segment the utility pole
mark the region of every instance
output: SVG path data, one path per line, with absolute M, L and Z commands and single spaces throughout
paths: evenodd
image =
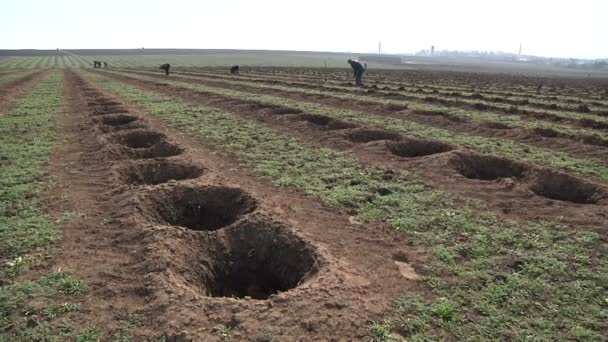
M 519 56 L 521 56 L 522 49 L 522 45 L 520 42 L 519 51 Z
M 381 41 L 379 41 L 378 48 L 378 53 L 381 54 Z

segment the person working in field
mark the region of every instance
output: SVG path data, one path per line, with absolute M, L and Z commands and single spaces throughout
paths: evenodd
M 166 75 L 168 76 L 169 75 L 170 65 L 171 64 L 166 63 L 162 65 L 161 64 L 160 69 L 164 70 Z
M 362 86 L 362 77 L 365 70 L 364 66 L 360 63 L 360 62 L 349 59 L 348 62 L 351 66 L 354 72 L 355 82 L 357 86 Z

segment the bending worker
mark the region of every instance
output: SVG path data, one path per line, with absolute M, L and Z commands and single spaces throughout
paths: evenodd
M 161 64 L 160 69 L 164 70 L 166 75 L 168 76 L 169 74 L 170 64 L 167 63 L 162 65 Z
M 365 69 L 362 64 L 357 61 L 354 61 L 350 59 L 349 58 L 348 62 L 351 66 L 354 72 L 355 81 L 357 86 L 361 86 L 362 84 L 362 76 L 365 70 Z

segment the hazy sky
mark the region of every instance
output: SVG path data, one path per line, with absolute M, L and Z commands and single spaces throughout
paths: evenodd
M 435 45 L 437 49 L 518 51 L 520 41 L 523 45 L 523 53 L 545 56 L 591 58 L 608 58 L 608 0 L 373 0 L 367 1 L 309 0 L 301 1 L 277 0 L 136 0 L 4 0 L 0 14 L 0 49 L 35 48 L 39 49 L 70 48 L 220 48 L 369 52 L 377 51 L 378 41 L 382 41 L 383 52 L 392 53 L 417 51 Z

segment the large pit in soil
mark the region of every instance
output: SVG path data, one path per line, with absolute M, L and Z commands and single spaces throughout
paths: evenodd
M 140 129 L 133 129 L 135 130 L 124 131 L 112 135 L 113 140 L 124 146 L 118 153 L 125 156 L 133 158 L 140 158 L 144 159 L 151 158 L 159 158 L 175 156 L 183 153 L 183 149 L 177 145 L 166 140 L 166 136 L 161 133 Z
M 166 139 L 166 136 L 164 134 L 152 131 L 144 130 L 134 130 L 128 132 L 117 134 L 117 142 L 121 143 L 130 148 L 137 149 L 143 149 L 151 147 L 156 144 Z
M 355 130 L 347 134 L 347 139 L 353 142 L 360 143 L 365 143 L 373 141 L 386 140 L 398 140 L 402 137 L 399 133 L 390 131 L 370 129 L 358 129 L 360 130 Z
M 134 116 L 123 114 L 111 114 L 109 115 L 103 116 L 100 121 L 104 124 L 110 126 L 119 126 L 128 124 L 137 120 L 138 118 Z
M 93 115 L 101 115 L 116 114 L 125 113 L 129 111 L 125 108 L 121 106 L 94 106 L 93 109 Z
M 97 98 L 99 99 L 95 99 L 88 102 L 88 106 L 92 107 L 99 106 L 116 106 L 121 105 L 121 103 L 114 101 L 110 99 L 102 98 Z
M 387 147 L 391 153 L 398 156 L 408 158 L 418 157 L 440 153 L 447 152 L 453 150 L 452 146 L 447 144 L 435 141 L 431 141 L 409 138 L 405 138 L 398 141 L 387 141 Z
M 165 183 L 172 180 L 183 180 L 197 178 L 204 174 L 204 168 L 194 164 L 184 161 L 167 160 L 160 159 L 156 160 L 151 160 L 132 164 L 122 168 L 120 172 L 128 183 L 139 185 L 147 184 L 150 185 Z
M 546 198 L 580 204 L 595 204 L 599 201 L 608 197 L 608 193 L 599 186 L 587 181 L 560 172 L 547 171 L 539 174 L 530 188 L 536 194 Z
M 256 200 L 246 192 L 238 188 L 215 186 L 194 186 L 194 187 L 178 185 L 173 187 L 157 189 L 149 195 L 150 215 L 159 223 L 179 226 L 198 231 L 211 231 L 220 229 L 233 223 L 242 216 L 255 210 L 257 206 Z
M 449 160 L 449 164 L 459 173 L 465 177 L 470 179 L 491 180 L 502 178 L 521 177 L 526 170 L 526 166 L 508 159 L 501 158 L 489 155 L 461 154 L 457 154 Z
M 305 121 L 320 127 L 324 129 L 331 130 L 348 129 L 357 127 L 357 125 L 339 120 L 337 120 L 327 116 L 314 114 L 303 114 L 298 116 L 298 119 Z
M 313 247 L 278 223 L 266 222 L 258 220 L 252 221 L 246 220 L 219 232 L 213 240 L 209 239 L 209 246 L 203 250 L 204 257 L 198 263 L 199 286 L 207 296 L 240 298 L 249 297 L 254 299 L 263 300 L 274 294 L 292 289 L 303 283 L 317 273 L 324 260 L 318 255 Z

